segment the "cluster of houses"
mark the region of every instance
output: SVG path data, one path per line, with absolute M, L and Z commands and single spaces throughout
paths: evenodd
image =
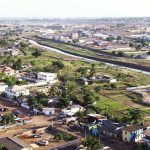
M 150 126 L 138 125 L 127 125 L 123 123 L 117 123 L 110 120 L 105 116 L 97 114 L 88 114 L 86 118 L 84 118 L 84 123 L 81 123 L 81 128 L 83 132 L 88 132 L 93 135 L 98 136 L 103 136 L 113 138 L 117 138 L 124 141 L 125 142 L 130 143 L 139 142 L 143 142 L 147 143 L 150 148 Z M 53 73 L 44 72 L 40 72 L 36 73 L 22 74 L 22 80 L 24 80 L 28 81 L 28 85 L 23 85 L 21 86 L 15 85 L 11 87 L 7 85 L 4 83 L 0 83 L 0 93 L 4 93 L 7 98 L 11 99 L 19 97 L 21 95 L 25 96 L 29 96 L 31 94 L 30 91 L 30 87 L 37 87 L 41 86 L 45 87 L 47 85 L 52 85 L 58 82 L 57 75 L 58 74 Z M 62 109 L 61 112 L 60 117 L 67 123 L 72 122 L 77 123 L 78 118 L 74 115 L 78 112 L 81 111 L 81 112 L 85 111 L 85 108 L 79 105 L 75 105 L 69 104 L 71 105 L 67 108 Z M 112 77 L 107 75 L 102 75 L 104 76 L 98 76 L 90 78 L 81 78 L 83 82 L 98 81 L 102 81 L 112 83 L 116 83 L 117 81 L 116 79 Z M 48 107 L 44 108 L 43 108 L 41 112 L 45 115 L 49 116 L 55 113 L 55 108 Z M 7 67 L 2 70 L 5 73 L 9 76 L 11 75 L 15 75 L 17 73 L 12 69 Z M 25 108 L 30 109 L 30 108 L 26 102 L 21 102 L 21 106 Z M 50 99 L 48 103 L 59 102 L 57 98 L 55 99 Z M 38 110 L 34 109 L 35 112 L 38 112 Z
M 86 118 L 85 116 L 83 123 L 80 124 L 83 132 L 91 134 L 95 136 L 103 137 L 111 139 L 116 139 L 121 140 L 126 143 L 138 143 L 143 142 L 147 144 L 150 148 L 150 126 L 148 125 L 134 124 L 136 125 L 129 125 L 122 123 L 117 123 L 110 120 L 105 116 L 98 114 L 88 114 Z M 62 110 L 62 115 L 68 116 L 67 117 L 65 117 L 66 124 L 67 123 L 74 121 L 75 124 L 76 122 L 77 117 L 74 117 L 74 114 L 78 111 L 82 111 L 86 110 L 79 105 L 74 105 L 76 106 L 71 106 L 70 108 L 66 110 Z
M 29 90 L 32 88 L 41 88 L 45 89 L 46 85 L 47 86 L 49 87 L 58 82 L 57 75 L 58 74 L 45 72 L 31 73 L 26 73 L 20 74 L 12 69 L 8 67 L 6 67 L 1 70 L 1 71 L 5 73 L 7 77 L 8 76 L 13 76 L 22 81 L 26 81 L 26 84 L 24 85 L 19 85 L 9 86 L 5 83 L 4 82 L 0 82 L 0 93 L 4 95 L 8 100 L 11 100 L 19 98 L 21 96 L 25 97 L 31 95 L 32 92 Z M 43 113 L 47 115 L 48 114 L 50 113 L 54 113 L 54 110 L 49 108 L 43 108 Z M 22 99 L 22 100 L 20 105 L 25 108 L 29 109 L 30 108 L 27 104 L 25 100 L 26 99 Z M 19 74 L 19 79 L 18 77 Z

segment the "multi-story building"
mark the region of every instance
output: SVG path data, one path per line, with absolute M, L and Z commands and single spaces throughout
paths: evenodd
M 134 125 L 130 126 L 126 126 L 122 131 L 122 140 L 126 142 L 130 142 L 128 143 L 133 142 L 137 142 L 141 141 L 144 135 L 143 136 L 143 132 L 147 129 L 147 127 L 140 125 Z
M 57 79 L 57 74 L 53 73 L 40 72 L 36 74 L 38 75 L 37 76 L 38 80 L 42 80 L 47 82 L 51 84 L 53 84 L 59 81 Z

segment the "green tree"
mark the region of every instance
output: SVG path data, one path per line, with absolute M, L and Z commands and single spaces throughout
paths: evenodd
M 78 111 L 79 112 L 75 113 L 75 115 L 77 118 L 79 124 L 81 124 L 81 123 L 84 119 L 86 115 L 84 112 Z
M 122 37 L 121 36 L 117 36 L 117 41 L 123 40 L 122 39 Z
M 60 96 L 60 89 L 59 91 L 58 85 L 53 85 L 50 90 L 49 92 L 49 96 Z
M 0 72 L 0 81 L 4 80 L 6 78 L 6 74 L 2 72 Z
M 65 66 L 62 61 L 53 61 L 52 64 L 52 68 L 53 72 L 56 72 L 65 68 Z
M 32 56 L 36 57 L 36 58 L 40 56 L 41 56 L 41 52 L 40 51 L 36 49 L 32 54 Z
M 117 55 L 120 57 L 124 57 L 125 55 L 125 53 L 121 51 L 119 51 Z
M 135 46 L 136 51 L 140 51 L 142 49 L 142 45 L 140 44 L 139 44 Z
M 13 64 L 13 68 L 19 70 L 22 68 L 22 61 L 23 60 L 19 59 Z
M 7 43 L 6 39 L 0 39 L 0 47 L 4 47 L 8 45 L 8 41 Z
M 110 36 L 106 38 L 106 41 L 110 41 L 110 42 L 114 40 L 115 40 L 115 38 L 111 36 Z
M 96 138 L 92 136 L 89 136 L 82 142 L 83 146 L 87 148 L 87 150 L 102 150 L 103 146 Z
M 2 144 L 0 144 L 0 150 L 4 150 L 4 145 Z
M 62 108 L 67 107 L 68 107 L 70 103 L 70 99 L 67 97 L 63 97 L 61 98 L 60 99 L 60 105 Z
M 97 101 L 99 98 L 100 97 L 96 96 L 96 94 L 92 91 L 88 90 L 90 89 L 85 90 L 84 88 L 84 93 L 83 100 L 86 105 L 90 105 Z
M 11 86 L 16 85 L 16 78 L 12 76 L 9 76 L 5 78 L 4 81 L 7 85 Z
M 13 56 L 8 56 L 5 60 L 4 58 L 3 64 L 10 66 L 15 62 L 13 58 L 11 57 Z
M 83 77 L 87 76 L 88 72 L 88 68 L 82 67 L 81 67 L 76 70 L 76 71 L 80 73 L 82 77 L 83 75 Z
M 15 122 L 14 116 L 10 113 L 5 114 L 2 118 L 2 124 L 4 125 L 8 125 L 16 123 Z
M 117 88 L 117 87 L 116 83 L 111 83 L 110 86 L 112 89 Z
M 134 46 L 134 44 L 133 43 L 129 43 L 129 47 L 133 48 Z
M 97 65 L 93 64 L 92 63 L 90 73 L 90 77 L 94 76 L 96 72 L 96 66 Z

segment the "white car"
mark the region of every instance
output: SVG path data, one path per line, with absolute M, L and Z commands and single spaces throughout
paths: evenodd
M 41 140 L 37 143 L 40 145 L 45 146 L 49 144 L 50 143 L 46 140 L 45 139 Z

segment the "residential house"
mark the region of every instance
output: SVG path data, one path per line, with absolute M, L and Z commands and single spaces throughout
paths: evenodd
M 123 123 L 119 123 L 113 122 L 109 120 L 104 120 L 100 125 L 99 123 L 98 128 L 100 135 L 104 135 L 110 137 L 121 137 L 121 132 L 124 127 L 124 124 Z
M 79 111 L 83 111 L 81 112 L 85 111 L 85 108 L 79 105 L 73 105 L 68 108 L 62 110 L 61 114 L 63 115 L 67 115 L 72 116 Z
M 149 129 L 145 131 L 144 130 L 144 135 L 142 139 L 144 142 L 145 143 L 147 144 L 150 149 L 150 129 Z
M 105 81 L 111 83 L 116 83 L 118 81 L 116 79 L 108 75 L 104 75 L 101 77 L 99 77 L 100 81 Z
M 126 142 L 130 142 L 128 143 L 133 142 L 137 142 L 141 141 L 144 136 L 143 132 L 148 129 L 147 128 L 147 127 L 140 125 L 134 125 L 130 126 L 126 126 L 122 131 L 122 140 Z
M 32 150 L 33 148 L 29 145 L 25 143 L 21 140 L 15 137 L 3 137 L 5 138 L 0 138 L 0 145 L 1 143 L 4 147 L 4 149 L 11 150 Z
M 71 33 L 70 36 L 71 39 L 77 39 L 79 37 L 78 33 Z
M 5 91 L 7 87 L 8 89 L 8 85 L 2 82 L 0 82 L 0 93 L 6 92 Z
M 51 108 L 45 107 L 47 108 L 43 108 L 42 111 L 44 115 L 49 116 L 54 114 L 55 112 L 55 108 Z
M 29 90 L 22 86 L 14 85 L 15 86 L 6 88 L 5 93 L 8 98 L 12 98 L 20 96 L 21 94 L 25 96 L 28 96 L 30 94 Z
M 88 113 L 87 118 L 88 123 L 92 123 L 90 122 L 94 123 L 93 122 L 97 123 L 104 122 L 102 121 L 107 120 L 107 117 L 99 114 L 89 114 Z
M 5 67 L 1 69 L 2 72 L 9 76 L 11 76 L 15 75 L 15 70 L 9 67 Z
M 42 72 L 38 72 L 40 73 L 37 73 L 37 78 L 38 80 L 42 80 L 47 82 L 51 84 L 53 84 L 59 81 L 57 79 L 57 74 L 53 73 Z
M 107 117 L 99 114 L 88 114 L 86 120 L 85 118 L 85 123 L 83 127 L 82 128 L 87 131 L 94 135 L 97 135 L 99 133 L 98 126 L 98 125 L 103 123 L 103 121 L 107 120 Z

